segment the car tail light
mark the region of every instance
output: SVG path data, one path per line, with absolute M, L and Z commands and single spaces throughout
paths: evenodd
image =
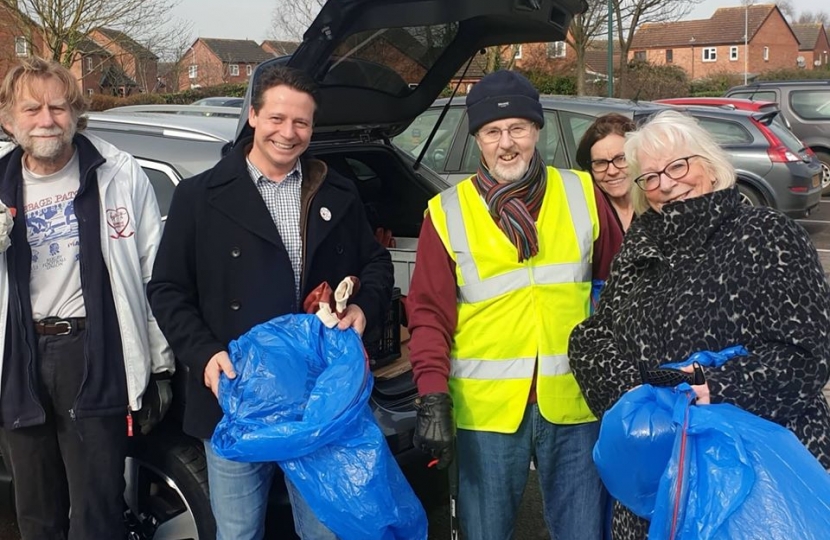
M 799 156 L 785 146 L 779 138 L 763 123 L 753 118 L 752 121 L 758 128 L 767 140 L 770 146 L 767 150 L 767 154 L 772 162 L 798 162 L 803 160 Z

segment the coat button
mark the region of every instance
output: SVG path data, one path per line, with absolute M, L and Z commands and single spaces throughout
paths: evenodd
M 232 258 L 239 258 L 241 254 L 241 250 L 237 247 L 235 247 L 231 250 L 230 254 Z
M 344 253 L 344 249 L 342 244 L 338 244 L 336 247 L 336 252 L 338 255 L 342 255 Z
M 237 300 L 235 300 L 231 302 L 230 305 L 231 310 L 236 311 L 238 311 L 241 307 L 241 303 Z

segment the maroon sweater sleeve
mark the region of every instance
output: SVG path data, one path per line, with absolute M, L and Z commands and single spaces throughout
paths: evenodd
M 452 340 L 457 324 L 457 301 L 455 263 L 448 254 L 427 214 L 421 229 L 416 256 L 416 262 L 406 302 L 411 339 L 409 345 L 414 378 L 421 395 L 438 392 L 448 392 L 448 382 L 450 367 L 449 356 Z
M 599 234 L 594 244 L 592 267 L 592 279 L 607 280 L 610 273 L 611 262 L 619 251 L 623 240 L 623 233 L 612 213 L 613 211 L 598 187 L 594 186 L 595 196 L 600 229 Z

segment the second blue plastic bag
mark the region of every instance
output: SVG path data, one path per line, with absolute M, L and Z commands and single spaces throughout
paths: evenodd
M 342 540 L 418 540 L 427 537 L 427 521 L 423 508 L 393 458 L 368 405 L 373 379 L 364 356 L 362 342 L 356 332 L 327 329 L 314 315 L 287 315 L 255 327 L 230 345 L 230 355 L 237 374 L 235 379 L 221 378 L 219 394 L 224 416 L 214 432 L 212 443 L 215 453 L 227 459 L 248 462 L 277 462 L 322 522 Z

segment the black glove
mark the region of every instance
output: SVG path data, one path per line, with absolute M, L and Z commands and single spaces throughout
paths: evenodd
M 438 459 L 437 468 L 442 469 L 446 468 L 454 458 L 453 452 L 454 424 L 452 413 L 452 399 L 448 393 L 432 393 L 416 398 L 415 405 L 417 415 L 415 432 L 413 443 L 416 448 Z
M 169 373 L 166 372 L 158 374 L 152 374 L 149 382 L 142 399 L 142 406 L 140 410 L 135 413 L 135 419 L 138 424 L 143 435 L 147 435 L 164 417 L 170 407 L 172 400 L 172 383 Z

